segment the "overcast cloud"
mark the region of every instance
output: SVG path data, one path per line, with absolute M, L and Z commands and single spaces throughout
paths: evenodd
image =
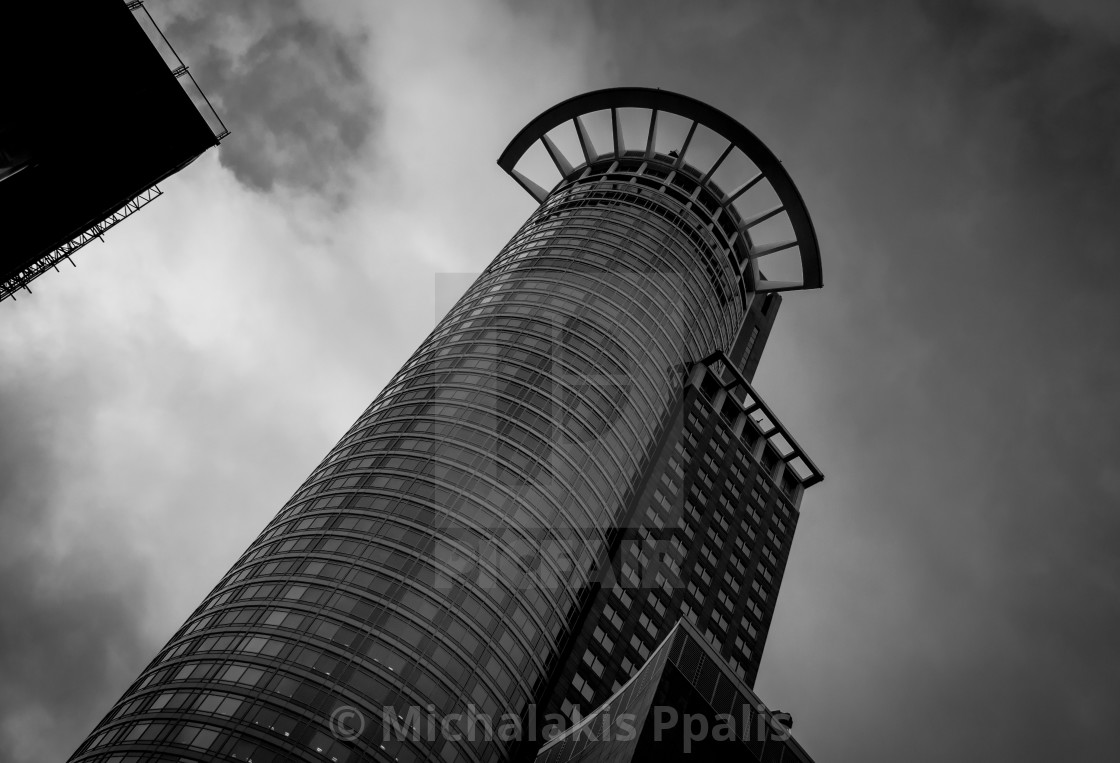
M 759 390 L 827 475 L 807 496 L 756 689 L 765 701 L 794 714 L 796 735 L 819 762 L 1110 758 L 1120 682 L 1120 521 L 1117 203 L 1120 198 L 1120 12 L 1105 2 L 661 2 L 570 3 L 150 0 L 150 9 L 233 131 L 230 140 L 163 185 L 164 197 L 75 258 L 78 266 L 36 281 L 34 295 L 0 305 L 0 759 L 17 763 L 65 758 L 434 325 L 436 274 L 481 270 L 533 207 L 493 163 L 510 136 L 545 107 L 586 89 L 623 84 L 658 86 L 699 97 L 741 119 L 782 157 L 809 203 L 822 245 L 826 288 L 786 299 L 756 379 Z

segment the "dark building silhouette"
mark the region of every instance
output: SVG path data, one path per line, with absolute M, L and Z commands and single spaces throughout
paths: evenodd
M 805 488 L 822 477 L 749 384 L 784 291 L 821 286 L 819 253 L 808 214 L 790 178 L 773 154 L 736 121 L 698 101 L 663 91 L 629 88 L 580 95 L 541 114 L 517 135 L 498 161 L 541 204 L 80 747 L 73 761 L 162 760 L 501 761 L 534 759 L 543 740 L 542 723 L 566 726 L 638 679 L 662 687 L 666 666 L 646 664 L 683 633 L 748 701 Z M 530 170 L 537 147 L 560 175 L 549 192 Z M 770 281 L 760 273 L 760 258 L 767 257 L 798 275 Z M 708 161 L 702 158 L 705 139 L 716 145 Z M 632 144 L 635 113 L 641 138 Z
M 790 716 L 769 710 L 746 684 L 730 671 L 724 659 L 707 645 L 701 635 L 684 620 L 675 625 L 645 663 L 623 689 L 581 721 L 544 745 L 534 763 L 667 763 L 693 760 L 716 761 L 783 761 L 787 763 L 813 763 L 802 747 L 792 737 Z
M 161 194 L 156 184 L 184 167 L 229 134 L 197 85 L 139 0 L 83 0 L 66 4 L 27 2 L 12 3 L 4 9 L 5 35 L 20 44 L 4 47 L 0 54 L 0 206 L 5 222 L 0 250 L 0 300 L 13 296 L 30 282 Z

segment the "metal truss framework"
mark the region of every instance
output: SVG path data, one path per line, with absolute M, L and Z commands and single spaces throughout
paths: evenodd
M 0 301 L 10 297 L 14 299 L 17 291 L 24 288 L 30 293 L 29 283 L 37 278 L 51 268 L 56 270 L 59 263 L 64 260 L 69 260 L 76 251 L 96 238 L 102 238 L 106 231 L 163 194 L 157 186 L 152 186 L 128 202 L 122 207 L 103 220 L 95 224 L 70 241 L 34 263 L 0 284 Z

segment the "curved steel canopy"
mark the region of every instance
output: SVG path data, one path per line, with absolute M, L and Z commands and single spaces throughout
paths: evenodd
M 624 87 L 594 91 L 568 99 L 546 110 L 524 127 L 511 141 L 498 159 L 498 165 L 540 202 L 549 194 L 515 169 L 519 159 L 540 140 L 565 181 L 577 169 L 602 158 L 621 157 L 625 151 L 618 108 L 646 109 L 651 112 L 645 157 L 654 159 L 658 113 L 675 114 L 692 122 L 676 161 L 676 167 L 681 165 L 697 126 L 704 125 L 729 143 L 714 165 L 703 174 L 703 182 L 707 182 L 733 149 L 740 150 L 758 169 L 760 173 L 729 193 L 714 190 L 724 206 L 729 207 L 739 196 L 764 179 L 769 182 L 780 202 L 780 207 L 763 212 L 743 221 L 739 228 L 744 234 L 752 226 L 784 211 L 788 215 L 796 240 L 750 248 L 749 254 L 754 272 L 757 292 L 821 288 L 823 282 L 818 240 L 806 206 L 792 179 L 779 160 L 761 140 L 737 121 L 723 112 L 691 97 L 653 88 Z M 802 277 L 801 283 L 758 281 L 757 258 L 795 247 L 800 253 Z M 592 112 L 610 110 L 613 136 L 612 151 L 602 154 L 596 152 L 582 117 Z M 547 134 L 568 120 L 574 124 L 583 155 L 583 161 L 575 165 L 559 151 Z

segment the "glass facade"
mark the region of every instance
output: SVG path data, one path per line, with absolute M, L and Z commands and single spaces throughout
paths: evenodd
M 600 572 L 599 584 L 545 708 L 575 719 L 601 704 L 634 674 L 680 618 L 689 622 L 726 661 L 730 670 L 749 686 L 753 686 L 799 514 L 799 504 L 805 483 L 811 481 L 788 471 L 739 394 L 727 391 L 729 373 L 717 364 L 697 363 L 647 472 L 621 526 L 610 564 Z
M 506 763 L 533 759 L 538 743 L 492 733 L 472 734 L 472 719 L 504 717 L 529 725 L 550 709 L 575 718 L 632 679 L 679 619 L 692 625 L 741 683 L 753 681 L 804 488 L 821 477 L 787 468 L 803 453 L 776 445 L 786 434 L 748 384 L 777 312 L 784 283 L 762 281 L 753 257 L 788 249 L 792 244 L 757 245 L 732 203 L 742 190 L 726 194 L 678 154 L 654 151 L 655 110 L 646 151 L 625 151 L 616 127 L 614 153 L 597 155 L 580 132 L 586 163 L 575 169 L 553 156 L 565 176 L 550 193 L 513 174 L 542 203 L 71 757 L 84 763 L 128 763 L 151 760 Z M 776 188 L 789 181 L 775 158 L 765 156 Z M 734 122 L 738 145 L 760 151 Z M 800 198 L 787 192 L 789 214 L 801 215 Z M 640 91 L 641 98 L 681 99 L 661 91 Z M 805 269 L 807 289 L 819 276 L 819 265 Z M 815 239 L 794 242 L 815 255 Z M 608 91 L 629 99 L 639 90 Z
M 359 759 L 498 761 L 509 755 L 502 740 L 382 743 L 382 708 L 433 707 L 437 716 L 474 707 L 489 714 L 525 713 L 554 666 L 610 532 L 633 493 L 680 389 L 681 368 L 733 341 L 744 312 L 736 270 L 699 212 L 632 180 L 634 176 L 614 163 L 559 190 L 530 218 L 113 709 L 74 759 L 95 762 L 123 753 L 172 753 L 202 760 Z M 343 743 L 331 734 L 330 719 L 339 707 L 354 707 L 370 720 L 361 736 Z

